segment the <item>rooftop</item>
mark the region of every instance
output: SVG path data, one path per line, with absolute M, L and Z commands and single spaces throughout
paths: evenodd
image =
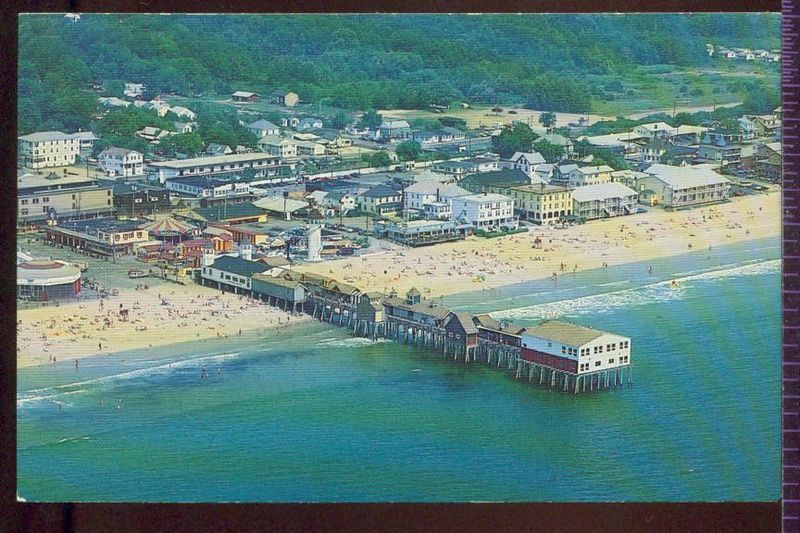
M 610 198 L 619 198 L 633 196 L 637 196 L 636 192 L 623 184 L 616 182 L 578 187 L 573 191 L 573 199 L 578 202 L 584 202 L 602 200 Z
M 253 276 L 254 274 L 263 272 L 273 267 L 263 263 L 246 260 L 239 257 L 225 255 L 215 259 L 211 267 L 215 269 L 220 270 L 234 274 L 246 276 Z
M 659 164 L 653 164 L 644 171 L 646 173 L 654 176 L 675 189 L 681 189 L 721 183 L 727 183 L 729 180 L 708 168 L 686 167 L 682 167 Z
M 149 163 L 154 167 L 180 169 L 185 168 L 189 168 L 202 165 L 212 165 L 242 162 L 269 160 L 275 160 L 276 157 L 268 154 L 260 153 L 248 153 L 246 154 L 232 154 L 220 156 L 203 157 L 181 160 L 177 160 Z
M 399 191 L 385 185 L 378 185 L 373 187 L 361 194 L 362 197 L 375 198 L 383 198 L 387 197 L 400 196 L 402 193 Z
M 68 134 L 58 131 L 46 131 L 42 132 L 36 132 L 18 137 L 21 140 L 32 142 L 42 142 L 60 140 L 69 140 L 77 138 L 72 134 Z
M 553 320 L 543 322 L 532 328 L 527 328 L 526 333 L 532 336 L 553 341 L 562 344 L 576 346 L 581 346 L 606 334 L 605 332 L 569 323 Z

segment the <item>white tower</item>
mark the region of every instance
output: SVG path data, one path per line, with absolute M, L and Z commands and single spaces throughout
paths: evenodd
M 316 262 L 321 261 L 322 242 L 321 235 L 322 226 L 315 224 L 309 224 L 307 231 L 308 254 L 306 259 L 310 262 Z

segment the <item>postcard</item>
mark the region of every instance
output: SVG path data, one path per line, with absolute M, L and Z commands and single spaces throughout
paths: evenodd
M 19 500 L 38 502 L 589 502 L 776 501 L 780 494 L 781 182 L 780 14 L 771 13 L 708 14 L 454 15 L 263 15 L 29 14 L 19 16 L 17 220 L 17 490 Z

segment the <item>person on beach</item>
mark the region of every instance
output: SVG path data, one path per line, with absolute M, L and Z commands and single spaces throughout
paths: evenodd
M 76 357 L 75 362 L 75 368 L 78 369 L 79 365 L 79 361 Z

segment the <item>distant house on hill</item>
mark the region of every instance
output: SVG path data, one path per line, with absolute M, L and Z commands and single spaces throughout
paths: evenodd
M 205 154 L 212 156 L 218 156 L 232 154 L 233 150 L 229 146 L 216 143 L 211 143 L 206 147 Z
M 566 156 L 572 155 L 574 149 L 573 142 L 568 138 L 558 134 L 547 134 L 543 135 L 534 141 L 534 144 L 539 144 L 545 142 L 554 145 L 562 147 Z
M 299 95 L 293 92 L 275 91 L 269 95 L 269 102 L 273 104 L 280 105 L 288 107 L 292 107 L 296 106 L 299 102 Z
M 376 139 L 400 139 L 402 140 L 409 139 L 412 135 L 410 124 L 404 120 L 389 120 L 382 122 L 376 133 Z
M 259 120 L 246 125 L 245 128 L 259 138 L 267 136 L 275 136 L 280 134 L 280 130 L 278 126 L 264 119 Z
M 232 94 L 232 100 L 236 102 L 259 102 L 261 98 L 259 94 L 257 93 L 245 91 L 237 91 Z
M 299 131 L 304 131 L 322 128 L 323 127 L 323 123 L 321 119 L 314 117 L 306 117 L 301 119 L 295 127 Z

